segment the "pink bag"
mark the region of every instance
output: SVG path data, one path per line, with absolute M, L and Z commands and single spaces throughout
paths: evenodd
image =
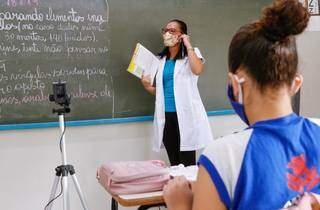
M 149 161 L 135 161 L 113 162 L 105 163 L 98 169 L 97 174 L 97 178 L 100 184 L 110 193 L 116 195 L 120 195 L 140 193 L 156 191 L 161 190 L 170 178 L 168 169 L 163 161 L 155 160 Z

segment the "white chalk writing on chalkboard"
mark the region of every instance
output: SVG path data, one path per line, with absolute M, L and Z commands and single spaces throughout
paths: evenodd
M 6 11 L 0 12 L 0 30 L 5 32 L 4 37 L 7 42 L 3 43 L 0 43 L 0 54 L 7 56 L 11 56 L 17 54 L 23 56 L 31 56 L 44 53 L 62 55 L 73 56 L 81 54 L 85 56 L 89 54 L 92 55 L 105 54 L 109 51 L 108 46 L 101 46 L 91 45 L 90 42 L 94 43 L 99 41 L 97 38 L 98 33 L 105 31 L 105 24 L 108 20 L 108 13 L 106 18 L 100 14 L 93 14 L 89 13 L 85 14 L 81 14 L 74 8 L 66 9 L 64 12 L 55 10 L 50 7 L 44 10 L 36 8 L 27 12 Z M 81 46 L 77 46 L 77 43 L 85 43 Z M 44 33 L 48 31 L 51 33 L 46 34 Z
M 39 1 L 41 0 L 7 0 L 7 6 L 11 7 L 22 6 L 28 6 L 39 5 Z
M 98 44 L 99 40 L 96 38 L 104 36 L 102 33 L 106 31 L 106 24 L 108 20 L 108 16 L 93 13 L 81 14 L 74 8 L 67 8 L 63 11 L 54 9 L 51 6 L 46 9 L 36 7 L 31 10 L 27 10 L 24 12 L 11 10 L 0 12 L 0 33 L 3 37 L 0 43 L 0 55 L 9 58 L 13 56 L 33 59 L 35 55 L 55 55 L 63 59 L 73 59 L 81 55 L 85 56 L 89 54 L 96 55 L 105 55 L 109 52 L 108 41 L 104 41 L 104 45 Z M 0 61 L 0 80 L 2 83 L 0 86 L 0 104 L 27 104 L 48 101 L 48 94 L 43 92 L 49 88 L 45 81 L 69 77 L 75 77 L 81 80 L 76 88 L 70 91 L 72 96 L 76 99 L 84 98 L 91 99 L 102 97 L 113 98 L 113 87 L 108 83 L 112 78 L 104 67 L 96 66 L 92 65 L 85 68 L 79 68 L 77 64 L 70 65 L 66 68 L 55 68 L 42 70 L 36 61 L 32 67 L 21 66 L 19 69 L 12 72 L 8 62 Z M 87 84 L 82 84 L 84 78 L 87 80 L 96 80 L 101 77 L 106 82 L 100 89 L 94 88 L 88 89 Z M 7 4 L 9 7 L 38 5 L 40 1 L 20 1 L 8 0 Z
M 107 63 L 109 56 L 110 45 L 109 34 L 109 5 L 107 0 L 101 0 L 102 7 L 92 10 L 83 8 L 77 0 L 62 2 L 65 6 L 61 8 L 61 2 L 46 0 L 8 0 L 3 3 L 3 8 L 0 12 L 0 55 L 3 60 L 0 63 L 0 123 L 6 122 L 13 117 L 31 119 L 36 116 L 48 118 L 50 111 L 45 113 L 33 108 L 38 106 L 40 110 L 47 110 L 49 101 L 48 96 L 51 92 L 52 82 L 61 79 L 66 80 L 69 85 L 68 90 L 72 97 L 72 105 L 84 109 L 87 104 L 104 107 L 103 113 L 114 116 L 114 95 L 113 78 Z M 81 110 L 74 110 L 77 117 Z M 93 115 L 98 111 L 93 109 L 88 112 L 92 111 Z

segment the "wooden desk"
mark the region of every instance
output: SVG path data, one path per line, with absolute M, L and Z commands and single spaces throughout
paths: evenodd
M 138 209 L 139 210 L 145 210 L 150 208 L 153 207 L 165 206 L 164 200 L 162 194 L 160 194 L 158 193 L 153 196 L 151 196 L 147 193 L 148 194 L 140 194 L 143 196 L 141 196 L 138 198 L 134 198 L 130 199 L 124 198 L 121 196 L 119 196 L 113 195 L 112 198 L 111 210 L 118 210 L 118 204 L 119 204 L 126 207 L 139 206 Z M 146 197 L 142 197 L 144 196 L 142 195 L 146 195 Z

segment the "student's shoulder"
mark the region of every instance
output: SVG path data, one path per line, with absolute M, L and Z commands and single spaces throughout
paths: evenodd
M 320 138 L 320 119 L 318 118 L 305 118 L 304 120 L 303 127 L 304 129 L 302 130 L 307 131 L 313 133 L 313 135 L 317 136 L 317 138 Z
M 306 120 L 313 124 L 317 126 L 320 126 L 320 118 L 306 118 Z
M 228 151 L 230 152 L 234 150 L 244 149 L 245 150 L 253 132 L 252 128 L 245 130 L 227 135 L 219 138 L 211 142 L 206 148 L 203 153 L 203 154 L 208 156 L 215 155 L 219 155 L 220 153 L 223 155 Z
M 241 167 L 243 162 L 246 149 L 252 135 L 253 129 L 246 129 L 246 130 L 222 137 L 215 140 L 208 145 L 201 156 L 200 156 L 198 164 L 203 167 L 207 171 L 215 185 L 220 195 L 225 198 L 227 197 L 230 199 L 223 199 L 226 200 L 230 200 L 234 195 L 235 189 L 240 172 Z

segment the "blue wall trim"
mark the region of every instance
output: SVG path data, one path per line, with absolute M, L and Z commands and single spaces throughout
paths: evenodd
M 99 125 L 106 124 L 123 123 L 140 122 L 151 121 L 153 120 L 153 116 L 141 116 L 137 117 L 119 118 L 107 119 L 89 120 L 71 121 L 67 121 L 66 124 L 68 126 L 80 126 Z M 59 123 L 57 122 L 49 122 L 45 123 L 36 123 L 16 124 L 0 125 L 0 131 L 7 130 L 31 129 L 40 128 L 44 128 L 59 127 Z M 232 110 L 219 110 L 215 111 L 211 111 L 207 112 L 208 117 L 209 116 L 213 116 L 230 115 L 236 113 Z

